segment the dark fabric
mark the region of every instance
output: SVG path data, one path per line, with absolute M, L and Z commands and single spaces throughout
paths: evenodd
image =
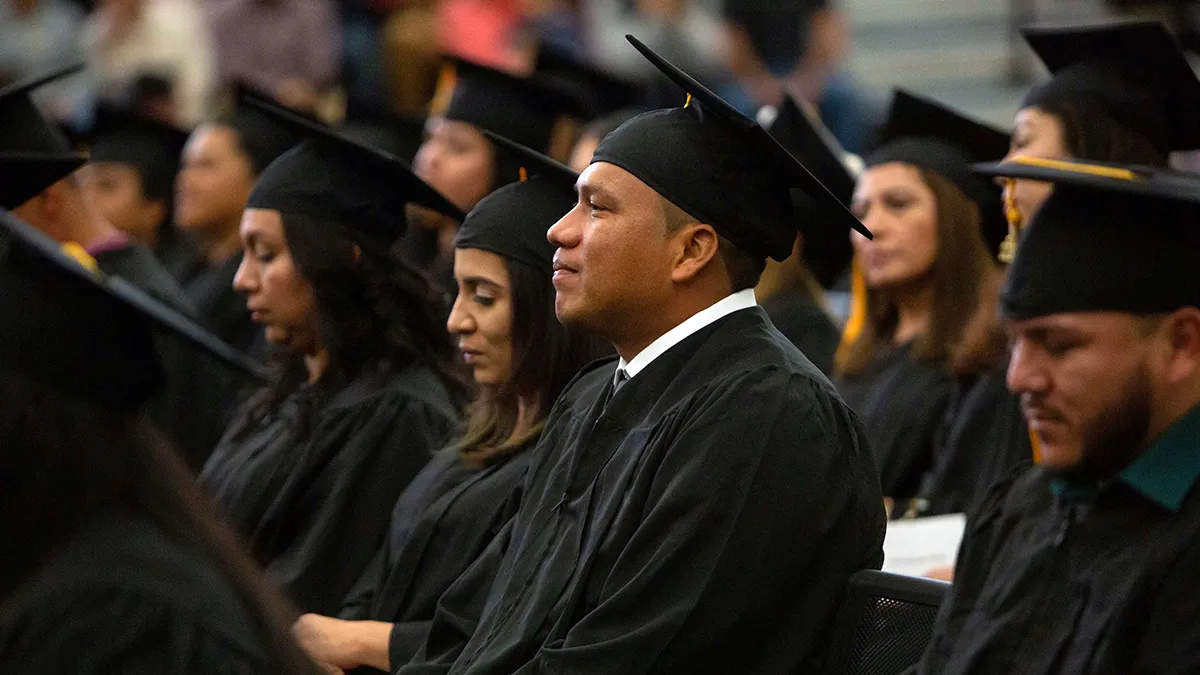
M 204 354 L 188 347 L 169 335 L 159 335 L 155 340 L 166 377 L 163 390 L 150 403 L 147 410 L 152 420 L 166 433 L 191 469 L 196 471 L 200 469 L 220 438 L 228 421 L 228 411 L 237 401 L 225 399 L 240 389 L 251 385 L 252 381 Z M 194 317 L 196 312 L 186 295 L 167 271 L 157 262 L 149 251 L 136 244 L 97 253 L 95 259 L 103 272 L 124 278 L 183 314 Z
M 1142 314 L 1170 312 L 1182 307 L 1200 305 L 1200 275 L 1196 274 L 1194 252 L 1200 248 L 1200 204 L 1083 187 L 1060 183 L 1042 206 L 1021 238 L 1015 259 L 1008 270 L 1001 294 L 1001 306 L 1007 318 L 1022 319 L 1064 312 L 1108 311 Z
M 672 347 L 624 385 L 605 409 L 602 402 L 613 385 L 613 361 L 600 361 L 580 375 L 557 401 L 531 459 L 520 508 L 509 528 L 443 597 L 422 652 L 399 673 L 624 673 L 815 673 L 848 577 L 857 569 L 880 566 L 884 520 L 877 480 L 864 433 L 825 378 L 773 328 L 759 307 L 727 315 Z
M 171 274 L 178 283 L 185 286 L 200 273 L 205 269 L 206 265 L 204 260 L 197 249 L 179 229 L 172 224 L 168 223 L 160 227 L 153 251 L 155 256 L 166 270 Z
M 136 409 L 160 394 L 165 376 L 155 348 L 151 322 L 138 310 L 106 292 L 98 279 L 61 253 L 60 244 L 4 213 L 4 227 L 0 229 L 0 315 L 6 319 L 0 326 L 0 371 L 22 374 L 66 392 L 111 406 Z
M 1200 596 L 1194 590 L 1200 567 L 1200 492 L 1192 489 L 1179 512 L 1169 511 L 1121 481 L 1113 481 L 1089 497 L 1070 492 L 1054 495 L 1051 475 L 1036 467 L 1004 481 L 989 496 L 968 529 L 959 554 L 952 594 L 941 612 L 932 643 L 918 672 L 922 675 L 1049 674 L 1179 674 L 1200 672 Z
M 846 402 L 862 420 L 876 458 L 884 494 L 898 501 L 916 497 L 923 476 L 931 465 L 937 431 L 945 413 L 953 384 L 951 375 L 942 364 L 912 358 L 909 345 L 885 347 L 861 372 L 835 379 L 837 387 Z
M 993 485 L 1012 472 L 1014 467 L 1031 460 L 1033 454 L 1026 422 L 1020 408 L 1019 398 L 1008 391 L 1005 383 L 1006 361 L 979 375 L 956 377 L 949 405 L 936 441 L 932 467 L 923 481 L 918 498 L 920 515 L 936 515 L 962 512 L 973 513 Z
M 551 274 L 555 247 L 547 240 L 547 231 L 574 207 L 577 200 L 574 190 L 566 188 L 555 181 L 535 176 L 528 180 L 504 186 L 481 200 L 467 216 L 456 234 L 454 242 L 455 248 L 469 248 L 489 251 Z
M 373 372 L 364 374 L 324 402 L 314 387 L 303 387 L 260 422 L 243 429 L 235 422 L 207 463 L 199 478 L 232 524 L 242 533 L 270 578 L 283 588 L 303 611 L 335 616 L 346 596 L 385 539 L 390 511 L 400 494 L 455 429 L 457 416 L 444 385 L 430 370 L 416 366 L 401 373 Z
M 239 350 L 256 356 L 264 351 L 263 345 L 262 328 L 254 324 L 245 303 L 245 298 L 233 289 L 233 280 L 242 259 L 243 253 L 239 252 L 217 266 L 206 265 L 185 284 L 184 289 L 188 299 L 195 308 L 200 322 L 224 341 Z
M 268 672 L 266 652 L 252 618 L 229 584 L 204 557 L 170 540 L 145 520 L 113 516 L 100 518 L 74 535 L 62 550 L 0 606 L 0 671 L 13 674 L 70 675 L 124 673 L 188 673 L 247 674 Z
M 483 552 L 513 515 L 519 502 L 519 489 L 528 466 L 529 448 L 521 449 L 485 469 L 470 468 L 455 454 L 444 452 L 435 457 L 404 491 L 393 510 L 388 542 L 348 597 L 340 617 L 383 621 L 395 624 L 389 643 L 390 662 L 398 667 L 413 658 L 422 645 L 437 608 L 439 598 Z
M 834 355 L 840 341 L 840 332 L 826 311 L 805 294 L 793 289 L 788 289 L 780 292 L 760 303 L 775 327 L 827 376 L 832 375 Z

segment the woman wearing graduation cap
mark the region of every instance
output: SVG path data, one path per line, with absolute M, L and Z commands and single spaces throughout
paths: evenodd
M 387 671 L 409 661 L 423 642 L 441 595 L 478 557 L 511 515 L 516 504 L 506 503 L 525 475 L 529 451 L 537 440 L 551 406 L 569 380 L 588 362 L 602 355 L 599 342 L 560 325 L 554 314 L 555 291 L 551 282 L 554 249 L 544 233 L 575 205 L 575 173 L 545 157 L 528 155 L 524 163 L 533 178 L 503 187 L 484 199 L 468 214 L 456 236 L 455 273 L 460 291 L 448 323 L 481 388 L 461 436 L 433 460 L 401 496 L 394 509 L 389 540 L 347 601 L 339 620 L 313 615 L 302 617 L 295 632 L 313 659 L 347 669 L 365 665 Z
M 417 152 L 414 162 L 416 173 L 464 212 L 469 211 L 486 195 L 505 184 L 518 180 L 518 167 L 501 153 L 482 133 L 487 130 L 549 155 L 561 118 L 577 111 L 578 104 L 565 92 L 539 76 L 523 78 L 460 59 L 452 59 L 446 64 L 434 98 L 425 141 Z M 422 226 L 413 230 L 403 241 L 404 254 L 424 268 L 452 294 L 456 291 L 452 272 L 453 238 L 458 222 L 426 209 L 415 208 L 414 221 Z
M 0 209 L 0 314 L 21 320 L 0 322 L 0 531 L 0 671 L 19 674 L 149 672 L 169 674 L 202 673 L 308 673 L 316 670 L 286 632 L 292 611 L 266 584 L 215 514 L 165 440 L 147 420 L 143 406 L 164 384 L 163 365 L 155 354 L 154 334 L 237 367 L 253 369 L 250 363 L 195 324 L 119 278 L 97 276 L 61 251 L 58 244 Z
M 278 353 L 272 383 L 246 403 L 199 477 L 233 524 L 242 532 L 269 574 L 303 610 L 333 614 L 385 538 L 389 511 L 403 489 L 455 429 L 466 390 L 457 373 L 453 346 L 443 327 L 440 298 L 422 274 L 392 256 L 389 249 L 404 229 L 404 205 L 418 203 L 453 214 L 455 209 L 396 158 L 349 140 L 326 127 L 267 103 L 258 104 L 279 123 L 310 137 L 266 168 L 251 193 L 241 227 L 244 257 L 233 283 Z
M 1071 27 L 1026 27 L 1021 33 L 1052 75 L 1050 79 L 1028 91 L 1016 115 L 1009 157 L 1023 156 L 1047 159 L 1079 159 L 1164 167 L 1171 152 L 1200 149 L 1200 124 L 1195 112 L 1200 109 L 1200 82 L 1172 34 L 1159 22 L 1125 22 Z M 1020 179 L 1005 179 L 1007 203 L 1014 209 L 1015 226 L 1028 221 L 1052 188 L 1050 184 Z
M 914 497 L 933 454 L 936 433 L 953 387 L 947 365 L 949 354 L 976 307 L 983 282 L 996 271 L 980 226 L 987 221 L 997 243 L 1007 229 L 999 213 L 999 187 L 969 172 L 970 162 L 1004 155 L 1008 136 L 933 103 L 904 92 L 896 92 L 883 143 L 870 157 L 856 185 L 852 210 L 876 236 L 873 241 L 854 235 L 855 273 L 851 313 L 835 362 L 837 388 L 865 422 L 877 460 L 885 495 L 898 500 Z

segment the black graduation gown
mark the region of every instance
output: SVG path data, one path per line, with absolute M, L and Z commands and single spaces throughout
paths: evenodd
M 166 224 L 159 228 L 158 237 L 153 250 L 154 254 L 168 272 L 180 283 L 185 285 L 206 268 L 205 261 L 199 252 L 190 242 L 184 234 L 171 224 Z
M 976 519 L 969 527 L 960 550 L 952 593 L 942 610 L 929 648 L 918 671 L 923 675 L 1046 674 L 1169 675 L 1200 672 L 1200 594 L 1195 591 L 1200 572 L 1200 491 L 1194 489 L 1200 470 L 1200 417 L 1194 411 L 1186 437 L 1174 450 L 1142 464 L 1140 479 L 1118 478 L 1099 488 L 1057 485 L 1048 472 L 1036 467 L 1004 481 L 987 497 Z
M 804 294 L 793 290 L 785 290 L 772 296 L 760 304 L 778 330 L 786 337 L 826 375 L 832 375 L 834 356 L 840 340 L 840 332 L 828 314 L 810 298 Z
M 981 374 L 956 378 L 951 400 L 936 445 L 932 467 L 922 483 L 918 511 L 920 515 L 936 515 L 961 512 L 973 513 L 992 486 L 1008 475 L 1013 468 L 1032 459 L 1032 450 L 1026 422 L 1020 408 L 1019 398 L 1008 391 L 1005 382 L 1006 361 Z
M 507 674 L 772 673 L 815 672 L 847 579 L 857 569 L 880 566 L 884 519 L 877 477 L 864 433 L 823 375 L 770 325 L 758 307 L 733 313 L 691 335 L 652 362 L 603 405 L 612 387 L 613 361 L 603 361 L 583 371 L 557 401 L 532 456 L 519 511 L 484 554 L 442 597 L 426 644 L 402 674 L 435 673 Z
M 390 662 L 397 666 L 409 662 L 423 643 L 441 596 L 483 552 L 513 514 L 519 501 L 519 487 L 528 466 L 529 453 L 522 449 L 484 468 L 468 468 L 457 455 L 444 452 L 435 457 L 404 491 L 393 510 L 388 543 L 351 594 L 341 614 L 341 618 L 384 621 L 395 624 L 389 643 Z
M 165 388 L 149 405 L 147 411 L 150 417 L 171 440 L 188 466 L 195 472 L 200 469 L 220 438 L 229 420 L 230 410 L 236 408 L 238 391 L 250 384 L 246 375 L 233 371 L 218 361 L 174 339 L 164 338 L 155 340 L 166 372 Z M 99 252 L 95 257 L 98 266 L 107 274 L 120 277 L 180 312 L 192 318 L 198 318 L 197 309 L 180 286 L 148 249 L 133 243 L 124 246 Z
M 162 535 L 150 522 L 130 516 L 102 516 L 81 530 L 28 581 L 23 584 L 0 606 L 0 671 L 8 674 L 67 675 L 124 673 L 205 674 L 243 674 L 268 672 L 266 653 L 250 613 L 215 567 L 199 555 Z
M 936 435 L 946 411 L 953 385 L 952 375 L 940 363 L 911 359 L 909 345 L 885 347 L 860 373 L 838 377 L 834 382 L 846 402 L 861 418 L 875 454 L 884 494 L 900 502 L 916 496 L 923 476 L 931 467 Z
M 215 334 L 229 344 L 245 353 L 257 356 L 264 352 L 265 348 L 262 328 L 253 323 L 244 297 L 233 289 L 233 280 L 243 256 L 240 251 L 218 266 L 209 266 L 193 276 L 185 285 L 186 294 L 196 308 L 201 322 Z
M 390 510 L 403 490 L 454 431 L 458 415 L 441 379 L 425 367 L 412 367 L 400 373 L 366 372 L 317 408 L 317 392 L 308 386 L 284 400 L 277 410 L 257 425 L 244 429 L 230 428 L 199 476 L 231 523 L 245 536 L 251 549 L 270 576 L 303 611 L 335 616 L 346 596 L 386 538 Z

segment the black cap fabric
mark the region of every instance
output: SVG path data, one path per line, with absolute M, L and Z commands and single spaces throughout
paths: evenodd
M 819 180 L 823 183 L 842 205 L 848 207 L 852 200 L 856 178 L 847 167 L 845 161 L 846 153 L 820 121 L 811 117 L 789 96 L 785 96 L 768 131 Z M 834 228 L 824 227 L 827 211 L 800 190 L 792 190 L 796 223 L 804 239 L 803 256 L 806 265 L 823 287 L 830 287 L 841 277 L 849 265 L 854 252 L 848 236 Z
M 1190 306 L 1200 306 L 1200 276 L 1197 272 L 1196 251 L 1200 250 L 1200 176 L 1154 168 L 1018 157 L 1006 162 L 975 167 L 984 175 L 1052 182 L 1055 189 L 1025 229 L 1001 293 L 1002 310 L 1008 318 L 1019 320 L 1061 313 L 1102 311 L 1141 314 L 1163 313 Z
M 275 123 L 308 138 L 273 162 L 260 174 L 248 201 L 247 208 L 273 209 L 282 213 L 300 215 L 353 228 L 379 242 L 390 242 L 402 235 L 406 227 L 405 205 L 412 202 L 460 220 L 465 215 L 447 199 L 417 176 L 403 161 L 387 153 L 346 137 L 336 130 L 268 102 L 248 99 L 249 104 L 257 107 Z
M 485 131 L 489 139 L 503 152 L 512 156 L 514 162 L 522 168 L 522 180 L 500 188 L 483 199 L 467 215 L 455 237 L 455 247 L 486 250 L 533 267 L 548 275 L 552 274 L 553 258 L 556 248 L 547 240 L 547 230 L 575 206 L 577 200 L 574 185 L 578 175 L 565 166 L 537 152 Z
M 388 153 L 406 162 L 411 163 L 424 140 L 426 118 L 412 117 L 397 113 L 381 113 L 347 119 L 338 129 L 346 137 Z
M 457 58 L 446 61 L 430 115 L 467 123 L 498 134 L 540 151 L 548 151 L 555 127 L 563 115 L 582 116 L 583 112 L 574 99 L 551 82 L 537 75 L 524 78 Z
M 144 192 L 152 199 L 162 199 L 170 196 L 178 170 L 181 154 L 188 138 L 188 132 L 162 122 L 107 105 L 102 105 L 97 108 L 92 134 L 89 161 L 124 164 L 137 170 L 141 178 Z
M 644 87 L 619 77 L 552 47 L 543 45 L 538 53 L 533 72 L 567 92 L 576 100 L 578 109 L 586 119 L 595 119 L 620 109 L 634 107 L 645 103 L 647 97 Z
M 941 104 L 897 88 L 894 94 L 888 119 L 881 133 L 879 146 L 866 159 L 867 166 L 873 166 L 893 162 L 907 163 L 939 174 L 952 182 L 979 207 L 983 236 L 991 251 L 998 251 L 1008 232 L 1000 189 L 994 182 L 983 180 L 969 169 L 972 163 L 1000 160 L 1008 153 L 1010 136 L 1008 132 L 969 118 Z
M 111 406 L 126 408 L 137 407 L 158 393 L 163 384 L 163 372 L 152 338 L 155 330 L 173 336 L 254 377 L 263 378 L 264 367 L 225 344 L 192 321 L 122 279 L 91 271 L 64 253 L 56 242 L 0 209 L 0 314 L 9 319 L 0 323 L 0 368 L 49 384 L 68 393 Z
M 1021 33 L 1053 76 L 1049 81 L 1032 89 L 1023 101 L 1022 107 L 1074 104 L 1095 106 L 1131 131 L 1144 135 L 1163 153 L 1200 148 L 1200 82 L 1174 38 L 1162 24 L 1157 22 L 1126 22 L 1097 25 L 1061 27 L 1036 26 L 1024 28 Z
M 251 101 L 274 101 L 273 97 L 243 83 L 238 83 L 235 87 L 235 107 L 233 113 L 217 123 L 233 129 L 238 135 L 241 148 L 250 159 L 254 173 L 258 175 L 277 158 L 300 142 L 303 137 L 290 128 L 277 123 L 260 108 L 246 102 Z M 300 111 L 290 111 L 296 116 L 317 122 Z
M 685 107 L 654 111 L 637 116 L 607 136 L 596 149 L 592 162 L 607 162 L 627 171 L 683 210 L 708 224 L 739 247 L 752 254 L 784 260 L 791 254 L 797 233 L 790 190 L 797 187 L 829 210 L 828 227 L 850 226 L 870 237 L 869 231 L 842 206 L 836 197 L 762 127 L 632 37 L 626 38 L 660 71 L 689 93 Z
M 79 71 L 83 64 L 77 64 L 43 75 L 26 79 L 0 89 L 0 207 L 11 209 L 20 206 L 54 183 L 72 173 L 85 163 L 83 156 L 72 152 L 70 142 L 57 125 L 41 115 L 30 95 L 35 89 L 48 83 Z

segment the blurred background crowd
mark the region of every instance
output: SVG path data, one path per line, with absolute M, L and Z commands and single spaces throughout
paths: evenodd
M 924 93 L 989 121 L 1008 122 L 1018 97 L 1037 70 L 1015 29 L 1034 20 L 1085 19 L 1114 14 L 1151 14 L 1174 25 L 1186 47 L 1193 45 L 1194 3 L 1087 0 L 0 0 L 0 84 L 86 60 L 87 72 L 39 90 L 41 109 L 74 126 L 86 128 L 97 99 L 131 103 L 165 120 L 188 128 L 222 108 L 237 82 L 271 93 L 287 106 L 314 109 L 330 122 L 390 113 L 423 114 L 436 85 L 441 54 L 454 53 L 476 62 L 518 72 L 531 71 L 538 46 L 548 44 L 628 78 L 648 77 L 647 66 L 626 47 L 622 36 L 631 31 L 749 112 L 777 102 L 783 91 L 818 104 L 824 122 L 848 151 L 863 152 L 870 144 L 870 132 L 884 115 L 889 88 L 897 86 Z

